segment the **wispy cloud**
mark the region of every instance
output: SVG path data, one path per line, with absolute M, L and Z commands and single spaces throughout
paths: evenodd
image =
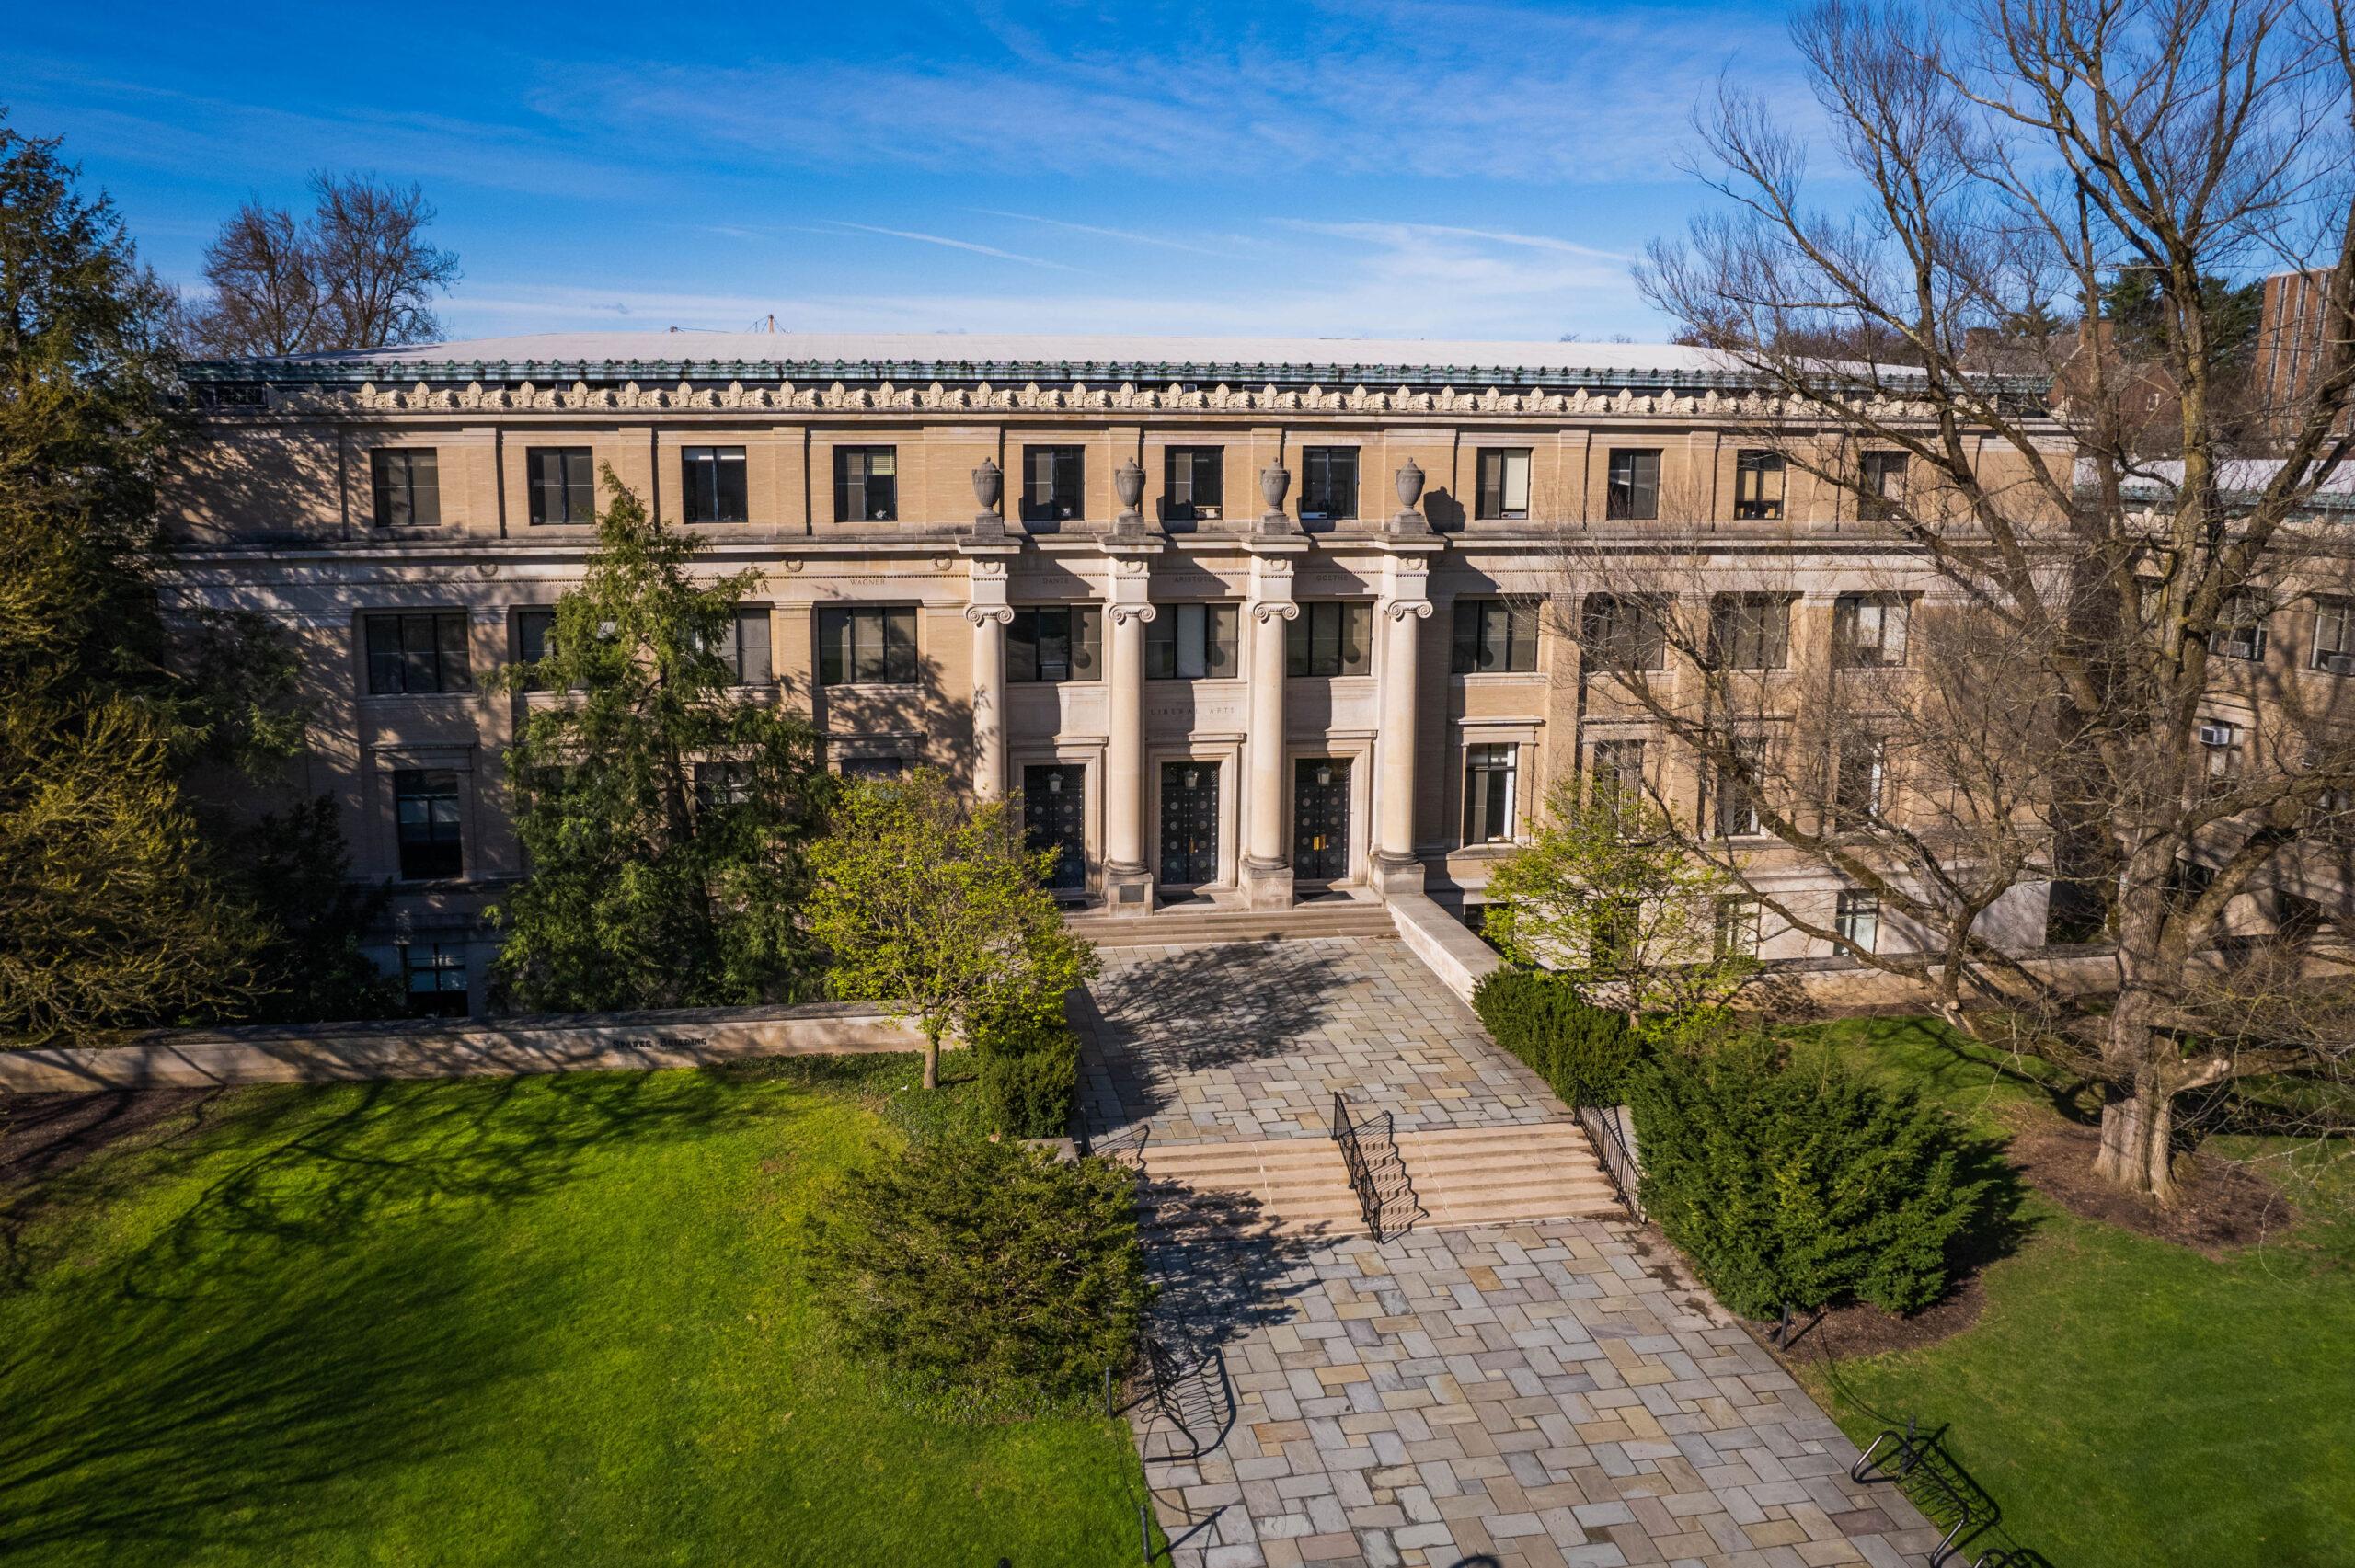
M 976 243 L 927 234 L 853 223 L 844 220 L 831 220 L 840 228 L 927 243 L 1056 270 L 1074 271 L 1081 270 L 1062 263 L 1005 250 Z
M 1002 217 L 1055 228 L 1224 259 L 1246 259 L 1240 252 L 1220 251 L 1160 236 L 1123 230 L 1074 223 L 1044 216 L 982 208 L 967 209 L 984 215 Z

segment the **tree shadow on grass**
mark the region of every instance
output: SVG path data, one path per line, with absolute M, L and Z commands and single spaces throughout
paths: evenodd
M 549 1371 L 546 1317 L 571 1298 L 560 1263 L 515 1248 L 497 1212 L 577 1180 L 588 1160 L 628 1145 L 692 1139 L 776 1112 L 781 1102 L 731 1092 L 717 1074 L 639 1073 L 273 1089 L 223 1097 L 210 1133 L 91 1161 L 59 1177 L 51 1216 L 25 1230 L 0 1295 L 8 1344 L 0 1359 L 0 1399 L 11 1414 L 0 1439 L 0 1561 L 56 1551 L 81 1560 L 174 1562 L 226 1547 L 299 1561 L 305 1537 L 364 1528 L 373 1481 L 432 1459 L 486 1448 L 499 1385 Z M 110 1255 L 109 1225 L 158 1183 L 185 1182 L 190 1199 L 141 1243 Z

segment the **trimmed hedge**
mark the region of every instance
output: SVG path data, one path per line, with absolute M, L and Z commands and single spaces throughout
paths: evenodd
M 1970 1226 L 1987 1198 L 1987 1182 L 1959 1182 L 1962 1137 L 1949 1118 L 1908 1090 L 1891 1093 L 1867 1083 L 1827 1051 L 1791 1057 L 1768 1040 L 1740 1038 L 1698 1054 L 1662 1053 L 1634 1070 L 1627 1081 L 1644 1172 L 1640 1196 L 1647 1212 L 1727 1306 L 1753 1320 L 1773 1317 L 1786 1302 L 1802 1310 L 1856 1297 L 1893 1312 L 1911 1313 L 1939 1299 L 1947 1286 L 1949 1244 Z
M 1473 1005 L 1483 1024 L 1500 1045 L 1538 1073 L 1566 1104 L 1611 1106 L 1625 1103 L 1624 1082 L 1639 1058 L 1638 1043 L 1626 1015 L 1591 1006 L 1580 999 L 1574 983 L 1564 977 L 1537 971 L 1499 969 L 1486 976 L 1474 987 Z
M 1001 1408 L 1018 1413 L 1024 1394 L 1050 1401 L 1090 1395 L 1106 1369 L 1122 1367 L 1155 1288 L 1145 1276 L 1129 1173 L 1103 1160 L 1065 1162 L 1018 1142 L 935 1139 L 842 1181 L 813 1226 L 810 1273 L 819 1299 L 840 1326 L 847 1351 L 932 1391 L 964 1391 L 949 1406 Z
M 1075 1093 L 1079 1054 L 1078 1039 L 1058 1014 L 1017 1015 L 979 1023 L 972 1033 L 984 1104 L 993 1132 L 1014 1138 L 1054 1138 L 1067 1133 Z

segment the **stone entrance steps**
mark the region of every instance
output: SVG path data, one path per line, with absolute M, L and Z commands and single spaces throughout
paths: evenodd
M 1576 1123 L 1548 1123 L 1399 1133 L 1394 1141 L 1419 1205 L 1398 1200 L 1387 1210 L 1390 1228 L 1459 1228 L 1541 1219 L 1626 1216 Z M 1327 1138 L 1311 1136 L 1290 1139 L 1147 1146 L 1143 1195 L 1150 1208 L 1149 1227 L 1176 1233 L 1205 1229 L 1246 1232 L 1347 1234 L 1364 1227 L 1338 1147 Z
M 1138 946 L 1354 936 L 1396 937 L 1397 927 L 1387 909 L 1380 904 L 1335 901 L 1266 911 L 1172 909 L 1143 917 L 1114 917 L 1097 911 L 1065 916 L 1066 928 L 1100 946 Z

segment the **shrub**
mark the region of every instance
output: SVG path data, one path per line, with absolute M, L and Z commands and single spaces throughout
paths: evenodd
M 1059 1004 L 1051 1014 L 1040 1010 L 978 1020 L 972 1033 L 983 1100 L 993 1131 L 1016 1138 L 1058 1138 L 1068 1131 L 1076 1083 L 1079 1052 L 1077 1037 L 1063 1021 Z
M 1580 999 L 1574 982 L 1563 977 L 1538 971 L 1498 970 L 1483 978 L 1475 988 L 1472 1003 L 1483 1024 L 1504 1047 L 1534 1070 L 1568 1105 L 1614 1105 L 1623 1103 L 1625 1079 L 1639 1057 L 1636 1036 L 1624 1014 L 1591 1006 Z
M 1755 1319 L 1855 1296 L 1892 1312 L 1911 1312 L 1937 1300 L 1947 1288 L 1949 1243 L 1970 1226 L 1986 1199 L 1987 1183 L 1957 1180 L 1963 1142 L 1954 1123 L 1909 1090 L 1890 1093 L 1866 1082 L 1827 1051 L 1791 1057 L 1754 1036 L 1694 1054 L 1662 1053 L 1636 1069 L 1628 1082 L 1643 1169 L 1641 1202 L 1670 1241 L 1690 1256 L 1702 1278 L 1731 1310 Z
M 847 1350 L 912 1386 L 968 1391 L 1004 1410 L 1010 1395 L 1075 1399 L 1091 1391 L 1105 1368 L 1122 1365 L 1153 1295 L 1137 1237 L 1131 1178 L 1109 1161 L 1061 1162 L 1019 1143 L 942 1139 L 926 1140 L 872 1169 L 844 1177 L 826 1218 L 813 1221 L 810 1272 L 819 1299 L 840 1327 Z

